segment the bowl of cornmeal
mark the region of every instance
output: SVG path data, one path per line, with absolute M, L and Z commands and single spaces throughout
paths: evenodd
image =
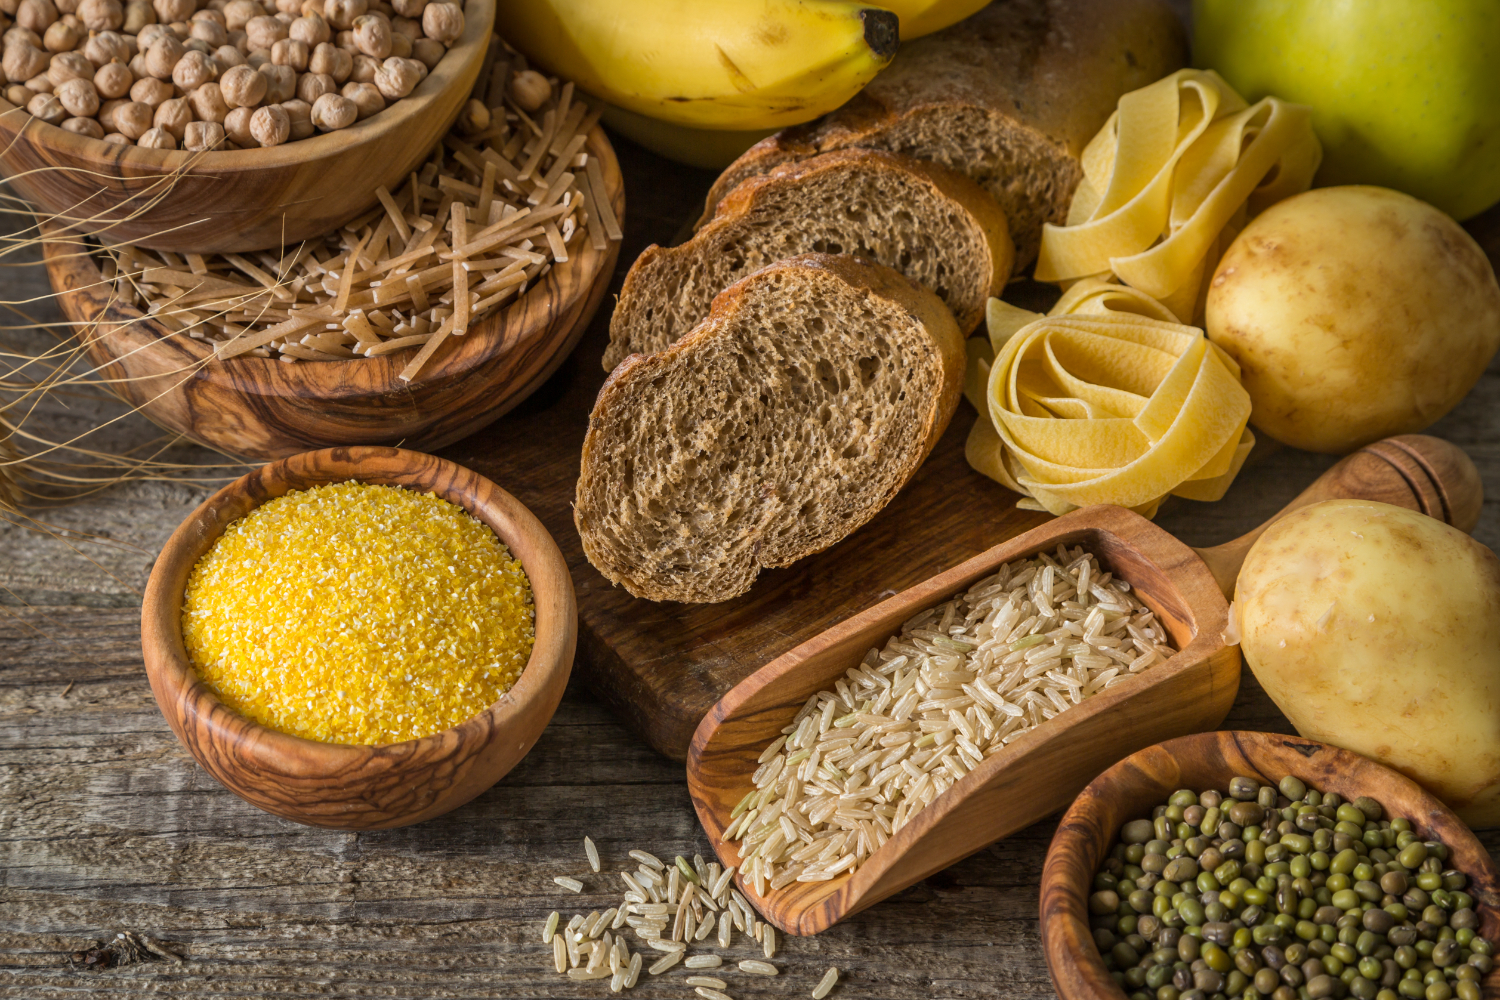
M 554 539 L 530 511 L 502 488 L 470 470 L 430 455 L 393 448 L 361 447 L 312 451 L 261 467 L 210 496 L 171 536 L 153 568 L 142 610 L 143 653 L 153 693 L 172 730 L 200 764 L 231 791 L 273 814 L 310 825 L 346 829 L 390 828 L 423 821 L 462 805 L 501 779 L 535 743 L 563 697 L 576 647 L 577 615 L 571 577 Z

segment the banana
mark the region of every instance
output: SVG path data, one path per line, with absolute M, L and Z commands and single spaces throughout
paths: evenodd
M 527 56 L 596 97 L 641 115 L 695 128 L 744 131 L 771 130 L 807 121 L 846 102 L 892 59 L 899 40 L 898 15 L 854 0 L 504 0 L 496 5 L 496 31 Z
M 776 130 L 742 131 L 692 128 L 641 115 L 613 105 L 604 104 L 601 121 L 615 132 L 664 157 L 694 167 L 716 170 L 724 169 L 753 144 Z
M 937 31 L 972 15 L 988 4 L 991 0 L 876 0 L 880 6 L 897 14 L 900 20 L 900 37 L 903 42 Z

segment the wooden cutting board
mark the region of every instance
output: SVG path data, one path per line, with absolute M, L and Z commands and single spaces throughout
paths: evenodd
M 965 402 L 938 447 L 904 491 L 870 523 L 833 548 L 785 570 L 764 571 L 749 595 L 716 605 L 660 604 L 637 600 L 604 579 L 583 557 L 571 509 L 588 412 L 605 375 L 600 361 L 607 339 L 608 317 L 625 271 L 646 244 L 671 242 L 698 211 L 714 174 L 667 163 L 624 140 L 616 144 L 627 186 L 625 236 L 611 293 L 571 357 L 535 396 L 490 427 L 439 453 L 494 480 L 525 503 L 552 532 L 572 570 L 580 610 L 577 673 L 634 729 L 663 754 L 682 760 L 697 722 L 728 689 L 773 658 L 871 604 L 1043 521 L 1046 515 L 1014 510 L 1014 495 L 971 470 L 963 459 L 963 443 L 976 414 Z

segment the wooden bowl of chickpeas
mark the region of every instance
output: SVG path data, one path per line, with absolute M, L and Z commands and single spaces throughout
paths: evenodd
M 238 252 L 278 247 L 323 235 L 375 205 L 377 187 L 396 188 L 456 121 L 487 58 L 492 60 L 494 0 L 0 0 L 3 54 L 0 64 L 0 168 L 16 192 L 72 231 L 95 234 L 107 241 L 182 252 Z

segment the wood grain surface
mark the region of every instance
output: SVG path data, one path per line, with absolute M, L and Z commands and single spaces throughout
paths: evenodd
M 201 766 L 237 795 L 270 813 L 307 824 L 338 829 L 379 829 L 410 825 L 446 813 L 490 787 L 526 754 L 547 724 L 566 688 L 576 649 L 576 603 L 567 566 L 549 532 L 516 499 L 485 478 L 441 458 L 401 449 L 360 447 L 313 451 L 261 467 L 219 490 L 179 525 L 157 558 L 146 590 L 142 611 L 142 644 L 146 670 L 156 701 L 175 734 Z M 268 500 L 293 491 L 352 480 L 432 493 L 457 505 L 490 527 L 523 566 L 532 587 L 535 611 L 535 645 L 519 680 L 496 704 L 455 728 L 423 738 L 381 747 L 335 745 L 298 738 L 263 727 L 222 704 L 193 669 L 182 640 L 182 600 L 191 570 L 231 524 Z
M 1187 736 L 1140 751 L 1098 775 L 1064 814 L 1047 854 L 1041 884 L 1041 937 L 1051 977 L 1061 1000 L 1117 1000 L 1126 996 L 1105 968 L 1091 935 L 1088 910 L 1093 878 L 1126 820 L 1151 817 L 1151 809 L 1179 789 L 1225 791 L 1234 776 L 1252 777 L 1273 786 L 1292 774 L 1312 789 L 1340 794 L 1347 802 L 1366 795 L 1380 802 L 1387 818 L 1407 817 L 1422 840 L 1439 840 L 1453 852 L 1446 866 L 1465 872 L 1481 923 L 1476 932 L 1492 941 L 1500 934 L 1500 880 L 1488 848 L 1454 813 L 1409 778 L 1358 755 L 1315 741 L 1257 732 L 1214 732 Z M 1500 969 L 1494 969 L 1480 981 L 1485 997 L 1500 996 Z
M 612 872 L 630 846 L 668 855 L 711 851 L 692 809 L 682 767 L 657 755 L 639 735 L 642 714 L 611 711 L 622 683 L 593 666 L 607 652 L 581 623 L 578 671 L 553 721 L 515 771 L 465 806 L 417 827 L 353 834 L 307 828 L 264 814 L 221 787 L 179 745 L 152 700 L 139 652 L 139 597 L 155 553 L 208 490 L 192 482 L 144 482 L 43 514 L 50 534 L 0 522 L 0 962 L 0 997 L 220 997 L 569 998 L 608 996 L 597 984 L 573 984 L 553 974 L 538 932 L 549 911 L 588 913 L 618 901 L 618 887 L 588 873 L 580 838 L 594 836 Z M 815 936 L 785 941 L 775 979 L 728 974 L 736 1000 L 805 996 L 830 964 L 843 970 L 837 998 L 1037 998 L 1053 996 L 1040 946 L 1036 908 L 1042 863 L 1055 823 L 1043 820 Z M 578 468 L 559 456 L 559 443 L 581 444 L 607 338 L 607 310 L 601 309 L 575 352 L 537 393 L 490 427 L 444 450 L 443 455 L 492 479 L 532 509 L 559 540 L 584 606 L 606 585 L 581 562 L 567 504 Z M 1248 532 L 1286 504 L 1334 460 L 1288 449 L 1266 456 L 1214 504 L 1169 503 L 1155 523 L 1189 544 L 1206 548 Z M 630 209 L 614 293 L 630 260 L 651 242 L 668 243 L 695 215 L 714 174 L 678 167 L 618 140 Z M 1465 401 L 1429 432 L 1460 444 L 1475 460 L 1487 494 L 1475 537 L 1500 549 L 1500 367 L 1497 360 Z M 741 658 L 746 674 L 822 627 L 800 622 L 788 593 L 761 634 L 771 656 L 747 646 L 718 651 L 710 640 L 667 655 L 688 688 L 712 684 L 714 667 Z M 978 554 L 995 532 L 982 520 L 1003 509 L 1004 492 L 939 452 L 927 467 L 954 478 L 939 508 L 975 512 L 965 545 Z M 128 930 L 148 934 L 187 959 L 181 966 L 158 958 L 104 972 L 71 967 L 70 955 Z M 1246 671 L 1226 726 L 1290 733 L 1292 729 Z M 57 435 L 122 416 L 121 407 L 68 397 L 38 410 Z M 161 449 L 158 433 L 144 421 L 121 420 L 89 439 L 117 448 Z M 0 272 L 6 299 L 30 300 L 47 292 L 40 269 Z M 625 996 L 695 1000 L 679 968 Z M 1500 262 L 1500 210 L 1467 226 Z M 4 330 L 0 342 L 42 347 L 47 337 L 27 330 Z M 555 874 L 583 877 L 586 892 L 576 897 L 550 883 Z M 883 514 L 845 544 L 886 539 Z M 1046 305 L 1033 288 L 1017 285 L 1007 295 L 1030 309 Z M 949 436 L 960 445 L 974 414 L 963 403 Z M 944 567 L 931 560 L 902 575 L 905 587 Z M 213 459 L 199 448 L 165 452 L 184 462 Z M 1479 835 L 1489 852 L 1500 850 L 1500 830 Z M 49 323 L 62 320 L 35 303 L 26 309 Z M 874 602 L 851 598 L 844 618 Z
M 449 52 L 411 94 L 380 113 L 350 127 L 270 148 L 199 153 L 150 149 L 105 143 L 44 123 L 0 98 L 0 174 L 7 176 L 8 193 L 19 196 L 84 233 L 101 233 L 107 240 L 183 252 L 233 252 L 274 248 L 322 235 L 374 206 L 379 185 L 395 188 L 450 128 L 478 75 L 492 34 L 495 0 L 474 0 L 465 6 L 465 30 Z
M 401 443 L 412 449 L 433 450 L 471 434 L 516 406 L 546 381 L 578 343 L 608 290 L 621 245 L 614 240 L 601 251 L 581 240 L 571 260 L 556 265 L 522 296 L 473 326 L 464 337 L 449 337 L 410 382 L 398 378 L 418 349 L 370 358 L 289 363 L 246 355 L 216 362 L 212 345 L 170 330 L 114 297 L 85 245 L 54 237 L 44 245 L 53 288 L 67 317 L 86 331 L 88 359 L 115 382 L 116 392 L 159 425 L 226 454 L 266 460 L 330 446 Z M 598 158 L 616 217 L 625 218 L 625 193 L 617 159 L 603 130 L 596 127 L 586 140 L 589 153 Z
M 789 933 L 814 934 L 1065 806 L 1089 780 L 1124 754 L 1174 736 L 1216 727 L 1232 705 L 1240 675 L 1239 647 L 1225 647 L 1221 637 L 1227 626 L 1227 603 L 1211 573 L 1193 551 L 1145 519 L 1121 507 L 1086 508 L 1048 522 L 866 610 L 771 662 L 728 693 L 698 726 L 688 760 L 688 783 L 699 817 L 724 865 L 742 865 L 738 845 L 722 840 L 734 808 L 751 789 L 758 756 L 816 691 L 824 690 L 915 615 L 944 602 L 1010 562 L 1062 545 L 1083 545 L 1156 613 L 1179 652 L 1157 667 L 1092 698 L 987 758 L 882 845 L 856 873 L 821 882 L 793 882 L 761 903 L 765 917 Z

